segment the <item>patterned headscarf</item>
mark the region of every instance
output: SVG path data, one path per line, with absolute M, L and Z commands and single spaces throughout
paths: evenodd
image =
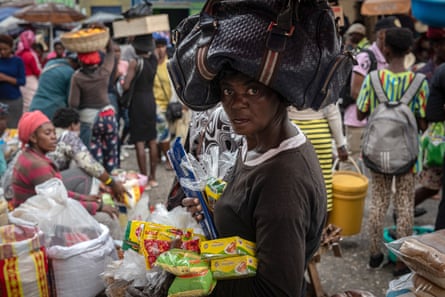
M 35 41 L 35 36 L 34 32 L 30 30 L 25 30 L 27 31 L 22 32 L 19 37 L 19 41 L 17 47 L 16 55 L 18 55 L 22 52 L 26 50 L 32 50 L 32 46 Z

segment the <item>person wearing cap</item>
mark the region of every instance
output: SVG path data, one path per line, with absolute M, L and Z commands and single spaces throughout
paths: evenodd
M 132 42 L 132 45 L 136 52 L 138 58 L 130 61 L 126 78 L 123 87 L 124 90 L 129 90 L 131 85 L 133 85 L 133 96 L 129 107 L 130 129 L 130 142 L 135 144 L 137 162 L 139 170 L 142 175 L 148 176 L 148 184 L 146 190 L 159 185 L 156 179 L 156 168 L 158 161 L 158 152 L 156 122 L 156 114 L 157 110 L 153 90 L 153 84 L 156 73 L 158 62 L 156 57 L 153 52 L 154 46 L 152 34 L 136 36 Z M 147 173 L 147 166 L 145 148 L 146 144 L 149 149 L 149 157 L 150 171 Z M 140 70 L 137 66 L 139 61 L 143 62 Z
M 68 102 L 69 107 L 77 109 L 80 115 L 81 123 L 81 129 L 80 136 L 83 142 L 89 149 L 94 158 L 102 164 L 108 172 L 111 172 L 119 166 L 118 153 L 118 132 L 117 127 L 116 112 L 110 101 L 108 93 L 108 89 L 110 78 L 115 62 L 113 43 L 111 38 L 106 47 L 106 53 L 102 61 L 99 51 L 84 53 L 78 53 L 78 57 L 81 65 L 79 71 L 75 72 L 72 77 Z
M 358 53 L 361 49 L 369 47 L 370 45 L 369 41 L 366 36 L 366 28 L 363 24 L 357 23 L 353 23 L 348 29 L 345 34 L 347 38 L 348 42 L 351 46 L 354 53 Z
M 356 108 L 356 104 L 352 103 L 344 110 L 344 123 L 348 149 L 350 157 L 360 164 L 361 152 L 361 141 L 363 132 L 366 125 L 366 119 L 361 121 L 357 119 Z M 397 18 L 392 16 L 380 19 L 375 26 L 376 39 L 368 49 L 373 53 L 377 64 L 377 69 L 382 69 L 388 65 L 383 54 L 383 52 L 385 33 L 388 28 L 400 27 L 400 23 Z M 357 65 L 353 66 L 351 77 L 351 81 L 350 96 L 355 100 L 358 96 L 363 81 L 366 75 L 370 72 L 373 59 L 367 51 L 362 51 L 356 55 Z M 354 171 L 356 170 L 352 164 L 348 163 L 340 163 L 340 169 Z
M 371 187 L 372 191 L 370 213 L 368 220 L 368 226 L 370 241 L 370 255 L 368 267 L 374 269 L 380 268 L 384 263 L 384 255 L 381 250 L 384 219 L 391 201 L 397 214 L 396 227 L 396 239 L 412 235 L 414 216 L 414 200 L 416 164 L 406 173 L 395 176 L 375 172 L 370 167 L 371 177 Z M 383 69 L 377 70 L 379 79 L 386 96 L 390 102 L 397 102 L 408 89 L 416 76 L 405 67 L 405 55 L 410 51 L 413 41 L 413 34 L 408 28 L 391 28 L 386 30 L 385 35 L 383 53 L 388 65 Z M 367 75 L 362 85 L 357 101 L 357 118 L 361 120 L 373 113 L 376 107 L 380 104 L 375 87 L 371 81 L 371 76 Z M 428 82 L 424 79 L 408 105 L 416 119 L 418 130 L 426 130 L 425 107 L 429 93 Z M 411 272 L 402 261 L 398 259 L 393 272 L 394 277 Z M 396 194 L 392 195 L 393 188 Z
M 436 76 L 433 83 L 433 78 L 438 67 L 445 62 L 445 28 L 441 28 L 429 27 L 426 34 L 427 38 L 430 40 L 433 54 L 424 66 L 417 71 L 417 72 L 425 74 L 430 84 L 431 90 L 431 99 L 428 100 L 427 109 L 427 120 L 429 125 L 435 122 L 443 121 L 443 116 L 444 112 L 441 106 L 441 98 L 436 98 L 443 96 L 441 80 L 445 77 L 443 71 Z M 442 181 L 443 171 L 441 167 L 432 167 L 424 166 L 419 174 L 419 181 L 421 186 L 416 189 L 415 196 L 415 204 L 416 206 L 420 204 L 424 201 L 438 194 L 442 186 Z M 418 207 L 417 210 L 422 212 L 422 214 L 427 212 L 424 208 Z M 440 104 L 432 104 L 436 102 Z
M 14 194 L 12 201 L 13 207 L 17 207 L 28 199 L 37 194 L 34 187 L 52 178 L 57 178 L 61 179 L 61 175 L 54 163 L 46 156 L 47 153 L 55 150 L 57 145 L 57 140 L 54 127 L 49 118 L 40 111 L 25 112 L 20 119 L 18 127 L 19 133 L 19 139 L 22 143 L 23 150 L 18 158 L 13 170 L 12 186 Z M 104 212 L 111 216 L 118 216 L 117 210 L 108 205 L 104 205 L 101 198 L 95 195 L 84 195 L 69 190 L 67 195 L 71 198 L 79 201 L 91 215 L 95 215 L 99 211 Z
M 7 124 L 8 128 L 17 128 L 18 121 L 23 112 L 23 101 L 20 87 L 26 84 L 25 67 L 22 59 L 14 55 L 12 50 L 13 46 L 13 40 L 9 35 L 0 34 L 0 103 L 7 104 L 9 108 L 9 115 Z
M 40 82 L 36 92 L 31 102 L 30 111 L 39 110 L 43 112 L 47 117 L 51 119 L 57 109 L 68 106 L 68 100 L 72 76 L 79 66 L 77 54 L 73 52 L 68 52 L 64 58 L 52 59 L 47 62 L 40 76 L 39 81 Z

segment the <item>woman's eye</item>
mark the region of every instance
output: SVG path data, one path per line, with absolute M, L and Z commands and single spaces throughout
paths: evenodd
M 229 96 L 233 94 L 233 91 L 229 89 L 223 89 L 223 95 L 225 96 Z
M 247 94 L 250 95 L 258 95 L 259 91 L 257 88 L 250 88 L 247 90 Z

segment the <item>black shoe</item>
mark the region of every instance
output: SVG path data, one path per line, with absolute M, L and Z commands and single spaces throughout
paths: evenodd
M 384 263 L 384 256 L 381 252 L 380 254 L 373 255 L 371 256 L 368 264 L 368 268 L 375 269 L 379 269 L 383 267 Z
M 393 270 L 393 275 L 394 277 L 398 277 L 406 274 L 411 273 L 411 272 L 410 268 L 406 267 L 404 267 L 402 268 Z
M 422 216 L 427 213 L 427 210 L 425 208 L 417 207 L 414 210 L 414 217 L 418 217 Z

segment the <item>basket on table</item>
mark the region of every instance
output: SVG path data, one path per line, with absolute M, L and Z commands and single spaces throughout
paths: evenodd
M 80 53 L 84 53 L 93 52 L 105 48 L 107 44 L 110 37 L 109 30 L 108 28 L 88 28 L 66 33 L 61 36 L 61 41 L 64 46 L 67 50 Z

